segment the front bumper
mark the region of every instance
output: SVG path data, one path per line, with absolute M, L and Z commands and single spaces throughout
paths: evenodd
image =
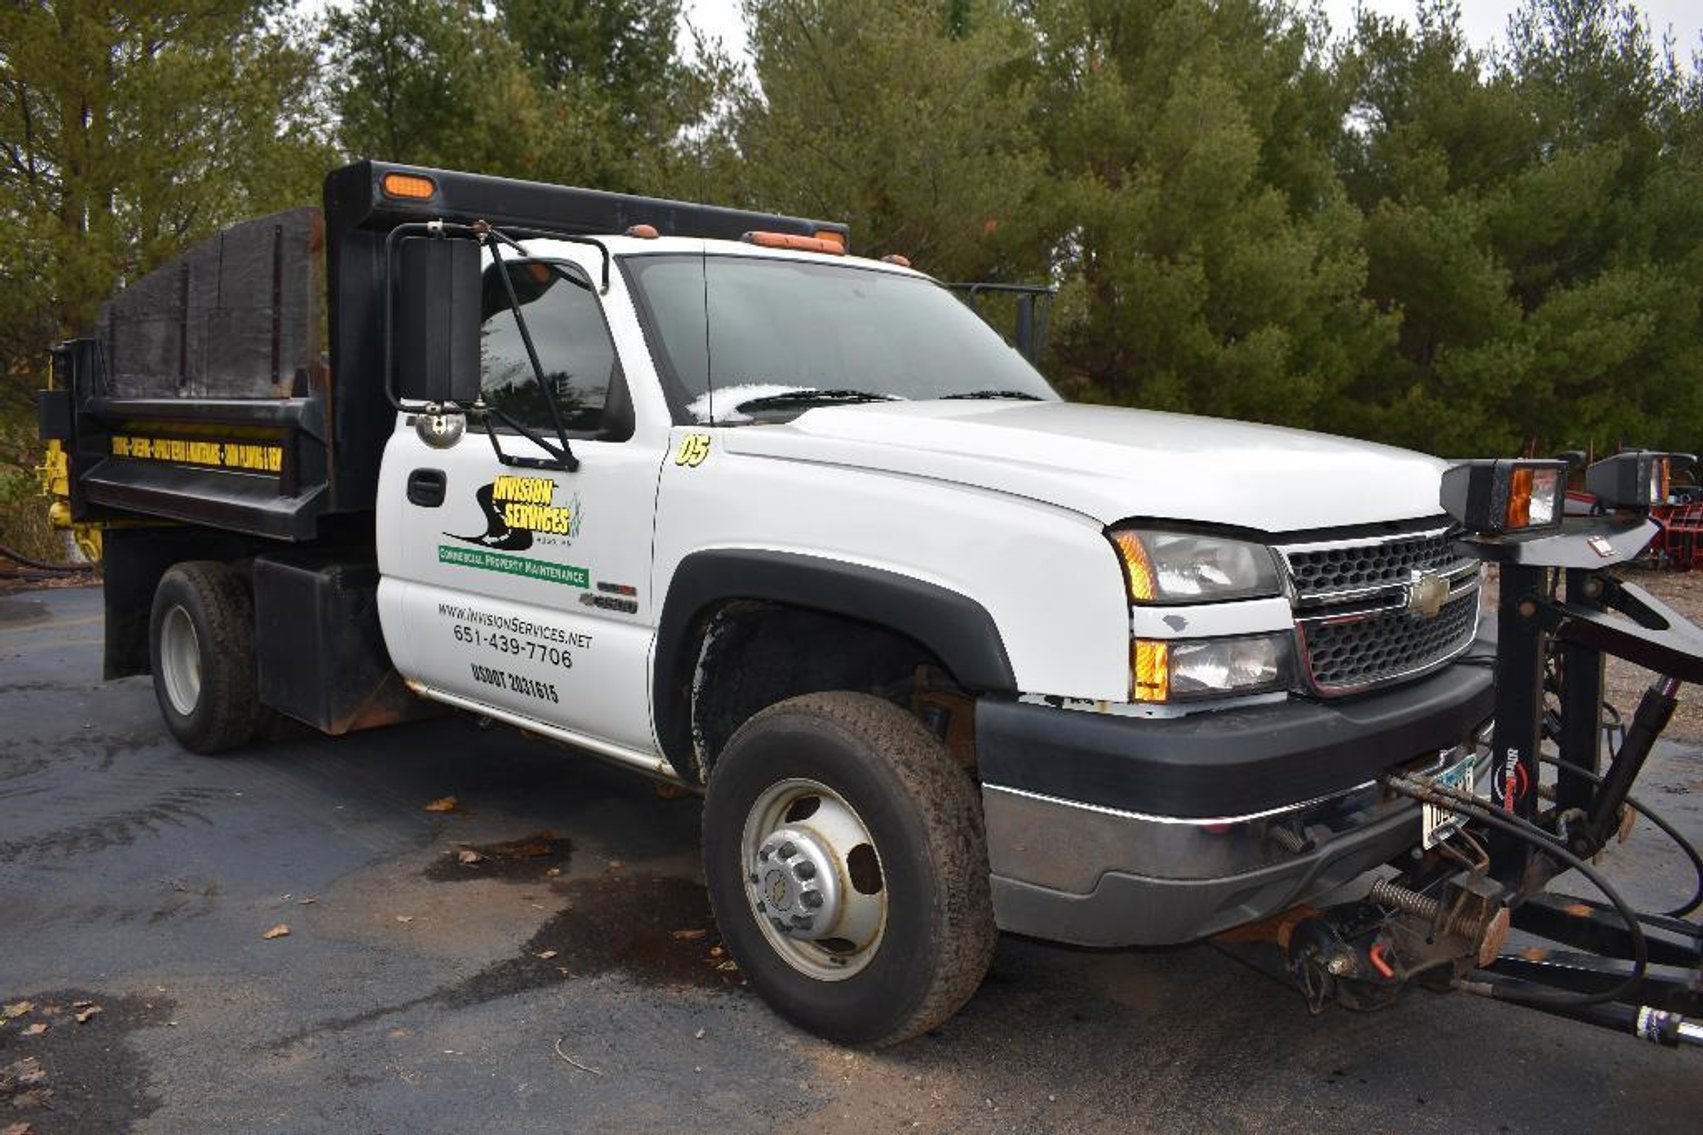
M 1280 912 L 1401 854 L 1419 841 L 1418 805 L 1385 792 L 1374 782 L 1387 769 L 1441 766 L 1440 753 L 1475 744 L 1493 709 L 1493 676 L 1483 661 L 1494 645 L 1482 640 L 1464 660 L 1416 682 L 1350 701 L 1323 703 L 1297 701 L 1169 719 L 1139 719 L 1021 703 L 982 701 L 976 725 L 996 919 L 1003 930 L 1094 947 L 1186 942 Z

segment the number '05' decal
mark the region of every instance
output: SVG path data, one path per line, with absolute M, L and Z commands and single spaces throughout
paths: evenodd
M 709 456 L 711 444 L 711 436 L 704 434 L 687 434 L 682 437 L 674 457 L 674 463 L 678 466 L 694 468 L 702 464 Z

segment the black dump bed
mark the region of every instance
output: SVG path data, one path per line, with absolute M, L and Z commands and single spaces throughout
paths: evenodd
M 383 376 L 387 235 L 400 224 L 438 219 L 463 223 L 486 221 L 521 234 L 611 234 L 645 223 L 665 234 L 733 239 L 754 228 L 808 235 L 829 231 L 850 237 L 841 224 L 365 160 L 334 171 L 325 179 L 324 210 L 304 207 L 235 225 L 113 296 L 90 335 L 53 350 L 54 386 L 41 401 L 41 436 L 62 441 L 70 458 L 73 516 L 81 522 L 150 516 L 291 542 L 344 538 L 371 521 L 382 449 L 395 421 Z M 398 179 L 431 192 L 418 197 L 391 192 Z
M 301 208 L 233 226 L 118 293 L 103 307 L 93 336 L 64 344 L 54 352 L 55 380 L 71 429 L 52 432 L 68 444 L 73 470 L 73 507 L 79 518 L 102 519 L 114 510 L 209 524 L 293 541 L 312 538 L 329 501 L 330 455 L 326 442 L 328 372 L 322 335 L 324 225 L 319 209 Z

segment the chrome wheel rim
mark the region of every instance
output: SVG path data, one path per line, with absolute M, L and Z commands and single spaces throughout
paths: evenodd
M 193 713 L 198 703 L 202 685 L 201 656 L 198 639 L 192 618 L 182 606 L 174 606 L 165 615 L 160 628 L 160 676 L 169 701 L 176 712 L 186 717 Z
M 751 913 L 774 952 L 795 969 L 820 981 L 844 980 L 863 970 L 879 952 L 888 917 L 888 888 L 878 850 L 866 824 L 846 800 L 827 785 L 808 779 L 787 779 L 766 789 L 751 806 L 743 829 L 741 849 Z

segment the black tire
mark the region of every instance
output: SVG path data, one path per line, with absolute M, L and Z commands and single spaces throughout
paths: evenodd
M 712 770 L 703 812 L 703 845 L 709 894 L 722 939 L 749 982 L 779 1014 L 812 1033 L 840 1043 L 881 1047 L 907 1040 L 947 1020 L 976 992 L 991 962 L 996 941 L 981 813 L 975 786 L 934 735 L 910 714 L 888 702 L 862 693 L 836 692 L 800 696 L 755 714 L 731 739 Z M 879 935 L 859 957 L 854 973 L 837 979 L 814 976 L 788 957 L 810 966 L 822 946 L 814 941 L 798 945 L 758 921 L 775 913 L 759 896 L 772 896 L 753 867 L 785 863 L 779 858 L 760 861 L 748 843 L 747 823 L 759 831 L 765 802 L 803 781 L 824 787 L 855 814 L 875 851 L 884 917 Z M 791 832 L 809 824 L 808 816 L 792 823 L 790 810 L 780 822 Z
M 150 620 L 150 660 L 157 700 L 168 728 L 183 746 L 197 753 L 212 754 L 243 745 L 260 736 L 271 725 L 273 716 L 258 700 L 252 604 L 243 580 L 224 563 L 192 560 L 174 565 L 163 575 L 155 593 Z

